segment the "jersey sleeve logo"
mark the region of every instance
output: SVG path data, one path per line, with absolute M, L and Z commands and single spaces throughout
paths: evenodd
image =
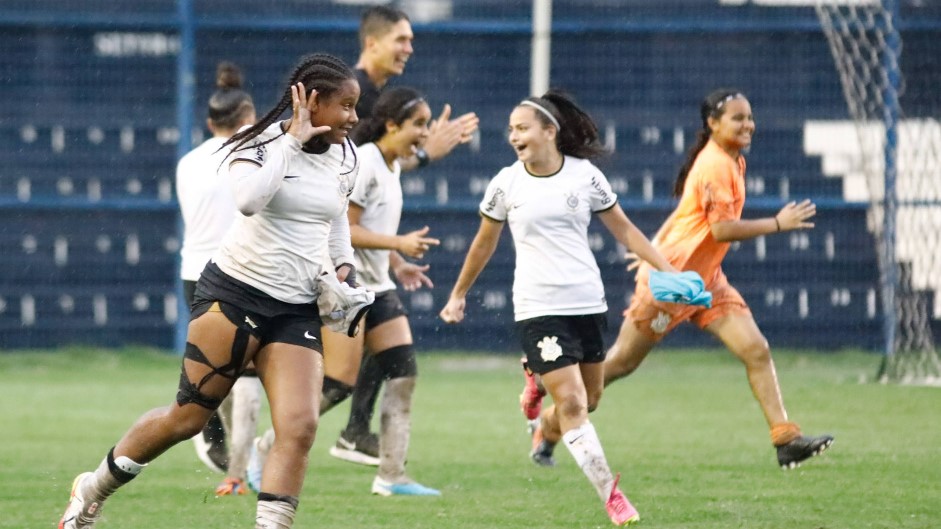
M 557 343 L 558 339 L 556 336 L 548 337 L 550 336 L 546 336 L 536 344 L 540 349 L 540 357 L 546 362 L 552 362 L 558 359 L 563 353 L 561 346 Z
M 498 199 L 504 196 L 505 194 L 503 190 L 497 187 L 494 194 L 488 202 L 485 209 L 486 212 L 493 212 L 497 204 Z

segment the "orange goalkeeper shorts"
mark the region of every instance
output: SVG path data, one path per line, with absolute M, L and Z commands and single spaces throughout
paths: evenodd
M 729 314 L 752 314 L 740 293 L 728 283 L 726 276 L 720 271 L 717 277 L 705 286 L 713 295 L 712 305 L 709 309 L 705 307 L 658 301 L 654 299 L 647 283 L 637 283 L 629 306 L 624 312 L 624 316 L 634 323 L 636 328 L 651 339 L 659 340 L 681 323 L 688 320 L 703 329 L 716 320 Z

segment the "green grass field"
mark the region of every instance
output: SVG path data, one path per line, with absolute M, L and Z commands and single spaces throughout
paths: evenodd
M 642 514 L 642 528 L 789 528 L 941 528 L 941 389 L 869 384 L 880 357 L 861 353 L 775 353 L 786 405 L 807 432 L 833 432 L 837 441 L 829 452 L 794 471 L 778 469 L 766 428 L 737 361 L 723 351 L 691 352 L 656 351 L 635 375 L 607 389 L 600 409 L 592 415 L 612 467 L 623 474 L 622 487 Z M 416 479 L 443 490 L 442 498 L 378 498 L 368 494 L 374 470 L 334 460 L 326 453 L 346 419 L 346 405 L 324 416 L 316 441 L 295 528 L 467 528 L 593 528 L 610 526 L 600 501 L 567 452 L 560 447 L 556 469 L 538 468 L 527 459 L 529 443 L 516 402 L 522 380 L 513 356 L 421 355 L 421 378 L 416 397 L 409 471 Z M 0 422 L 3 426 L 0 472 L 0 528 L 53 528 L 65 506 L 72 478 L 81 471 L 93 469 L 126 428 L 145 410 L 171 402 L 176 392 L 179 358 L 151 351 L 98 352 L 79 349 L 48 353 L 0 354 Z M 219 479 L 198 461 L 188 441 L 155 460 L 140 478 L 109 499 L 97 528 L 198 529 L 253 527 L 253 496 L 214 498 L 212 491 Z

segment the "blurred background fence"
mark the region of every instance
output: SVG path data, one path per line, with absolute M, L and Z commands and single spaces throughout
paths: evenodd
M 231 60 L 242 66 L 248 89 L 262 113 L 276 102 L 288 71 L 303 53 L 330 51 L 354 64 L 358 55 L 357 25 L 363 3 L 350 0 L 82 0 L 5 0 L 0 11 L 0 348 L 29 348 L 78 343 L 114 346 L 139 343 L 174 349 L 180 320 L 177 259 L 180 243 L 173 179 L 177 157 L 209 134 L 202 127 L 218 61 Z M 675 205 L 670 193 L 678 165 L 698 126 L 698 101 L 715 87 L 736 87 L 749 95 L 758 125 L 749 157 L 747 217 L 771 215 L 787 201 L 811 197 L 818 205 L 817 229 L 736 243 L 726 261 L 725 271 L 749 303 L 772 346 L 880 349 L 883 343 L 876 249 L 859 183 L 823 162 L 846 139 L 818 132 L 854 134 L 828 44 L 812 7 L 770 7 L 742 0 L 554 0 L 550 86 L 567 89 L 593 114 L 614 154 L 600 163 L 630 217 L 650 236 Z M 515 103 L 530 94 L 531 3 L 488 0 L 405 0 L 393 3 L 411 13 L 416 47 L 405 74 L 392 83 L 416 86 L 427 94 L 435 113 L 447 102 L 459 113 L 474 110 L 481 118 L 480 139 L 427 168 L 403 175 L 406 203 L 403 230 L 429 225 L 443 246 L 427 256 L 436 289 L 403 294 L 421 348 L 515 350 L 510 292 L 513 257 L 509 232 L 469 298 L 468 320 L 462 327 L 443 326 L 437 318 L 479 223 L 475 208 L 490 177 L 516 158 L 505 142 L 506 117 Z M 898 23 L 904 44 L 902 101 L 908 118 L 941 118 L 941 1 L 901 0 Z M 606 280 L 612 334 L 633 288 L 632 275 L 624 272 L 623 249 L 596 226 L 591 240 Z M 704 344 L 694 328 L 683 327 L 666 341 L 675 346 Z

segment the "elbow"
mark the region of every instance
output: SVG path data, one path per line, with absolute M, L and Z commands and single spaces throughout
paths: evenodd
M 238 211 L 244 216 L 248 217 L 252 216 L 258 212 L 260 208 L 257 207 L 257 204 L 251 201 L 240 200 L 236 199 L 236 204 Z

